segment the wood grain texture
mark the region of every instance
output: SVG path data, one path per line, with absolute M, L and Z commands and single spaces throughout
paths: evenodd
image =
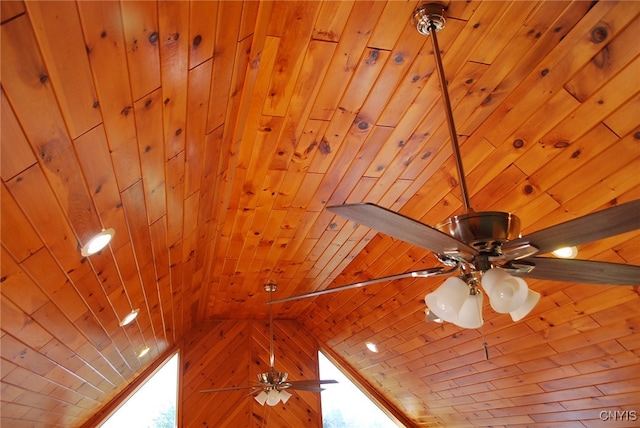
M 176 348 L 191 363 L 181 382 L 183 425 L 320 426 L 319 403 L 314 395 L 302 395 L 268 414 L 237 394 L 224 395 L 217 413 L 197 389 L 250 380 L 266 364 L 268 342 L 263 284 L 275 280 L 280 298 L 441 265 L 432 252 L 335 215 L 325 207 L 347 203 L 374 203 L 432 227 L 462 212 L 463 207 L 430 39 L 417 33 L 410 20 L 418 1 L 240 1 L 0 2 L 1 153 L 0 424 L 14 427 L 92 426 Z M 401 423 L 408 426 L 605 426 L 600 410 L 640 410 L 638 287 L 580 284 L 569 274 L 565 281 L 528 277 L 528 286 L 542 295 L 539 304 L 519 323 L 493 311 L 485 298 L 483 330 L 462 330 L 450 324 L 425 323 L 424 296 L 439 286 L 444 278 L 408 278 L 276 305 L 278 360 L 290 374 L 315 376 L 315 349 L 322 347 Z M 524 238 L 555 225 L 640 199 L 640 44 L 640 3 L 628 1 L 455 1 L 446 3 L 447 24 L 438 37 L 473 209 L 510 212 L 521 218 Z M 636 219 L 622 226 L 586 220 L 573 223 L 580 230 L 579 259 L 640 266 L 640 234 Z M 79 248 L 102 227 L 117 231 L 109 246 L 91 257 L 81 257 Z M 594 222 L 624 232 L 609 238 L 591 230 Z M 134 308 L 141 314 L 134 323 L 120 328 L 120 320 Z M 381 352 L 369 354 L 363 343 L 375 341 Z M 144 346 L 150 346 L 148 357 L 136 357 Z
M 261 406 L 247 395 L 251 389 L 222 392 L 202 393 L 200 390 L 248 386 L 254 384 L 258 374 L 269 370 L 270 339 L 268 321 L 227 320 L 223 321 L 208 321 L 195 328 L 186 335 L 182 351 L 181 366 L 182 382 L 185 386 L 181 400 L 183 414 L 180 426 L 188 427 L 203 426 L 272 426 L 279 427 L 302 426 L 321 426 L 320 397 L 318 393 L 295 391 L 288 402 L 275 407 Z M 289 380 L 318 379 L 318 347 L 316 341 L 294 321 L 275 320 L 273 326 L 274 338 L 275 366 L 278 371 L 289 373 Z

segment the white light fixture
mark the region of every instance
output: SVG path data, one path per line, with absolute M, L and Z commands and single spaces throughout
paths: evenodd
M 503 269 L 497 268 L 490 268 L 482 274 L 481 281 L 478 275 L 447 278 L 439 288 L 425 296 L 426 310 L 426 321 L 450 322 L 462 328 L 480 328 L 483 324 L 482 310 L 483 304 L 483 295 L 478 288 L 479 281 L 488 296 L 491 307 L 498 313 L 509 313 L 514 322 L 525 317 L 535 306 L 541 297 L 539 293 L 529 290 L 525 281 L 518 277 L 513 276 Z
M 292 394 L 285 390 L 280 390 L 279 393 L 280 400 L 281 400 L 283 404 L 287 404 L 286 403 L 292 395 Z
M 263 390 L 256 396 L 254 398 L 260 405 L 264 406 L 265 403 L 268 397 L 268 393 Z
M 527 297 L 522 305 L 513 311 L 510 312 L 510 315 L 513 321 L 518 321 L 523 318 L 533 309 L 540 299 L 541 295 L 537 292 L 529 290 L 527 296 Z
M 138 358 L 142 358 L 143 357 L 150 351 L 150 347 L 149 346 L 145 346 L 138 354 Z
M 519 308 L 525 301 L 527 297 L 528 289 L 526 282 L 520 278 L 512 276 L 502 269 L 491 268 L 483 274 L 481 283 L 489 297 L 492 308 L 499 313 L 509 313 Z
M 483 323 L 482 312 L 482 307 L 483 299 L 482 294 L 477 289 L 475 294 L 469 294 L 460 308 L 456 325 L 465 328 L 473 329 L 481 327 Z
M 115 230 L 112 228 L 108 228 L 110 229 L 105 229 L 93 237 L 82 247 L 81 251 L 81 255 L 85 257 L 89 256 L 98 252 L 107 246 L 115 234 Z
M 135 320 L 139 313 L 139 309 L 135 309 L 124 317 L 119 323 L 120 327 L 123 327 L 131 323 Z
M 288 400 L 293 395 L 284 389 L 280 390 L 274 388 L 267 391 L 263 390 L 257 395 L 253 398 L 261 405 L 264 406 L 265 404 L 269 406 L 275 406 L 281 402 L 285 404 Z
M 272 389 L 267 394 L 266 404 L 270 406 L 274 406 L 278 404 L 280 400 L 279 391 Z
M 425 301 L 429 309 L 442 320 L 456 324 L 459 312 L 469 293 L 469 288 L 463 280 L 457 277 L 448 277 L 445 281 L 437 290 L 425 296 Z
M 366 346 L 369 350 L 370 351 L 376 353 L 378 352 L 378 349 L 376 344 L 372 342 L 366 342 Z
M 572 246 L 568 247 L 564 247 L 557 249 L 552 252 L 553 255 L 559 258 L 572 259 L 573 259 L 577 256 L 578 252 L 578 250 L 576 246 Z

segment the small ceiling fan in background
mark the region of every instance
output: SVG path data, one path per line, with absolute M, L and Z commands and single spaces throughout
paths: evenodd
M 199 391 L 202 393 L 209 393 L 251 389 L 247 396 L 251 395 L 261 405 L 275 406 L 281 402 L 285 404 L 292 395 L 288 390 L 299 390 L 316 392 L 320 392 L 324 389 L 319 385 L 338 383 L 334 380 L 322 380 L 318 379 L 289 381 L 287 372 L 280 372 L 275 369 L 275 359 L 273 335 L 273 312 L 270 306 L 270 317 L 269 321 L 270 337 L 270 370 L 257 375 L 258 381 L 246 386 L 242 386 L 214 389 L 210 389 Z M 265 291 L 269 292 L 270 302 L 272 302 L 272 293 L 277 290 L 277 285 L 273 283 L 268 283 L 264 285 Z
M 509 313 L 514 321 L 520 320 L 530 312 L 540 299 L 540 294 L 529 289 L 522 277 L 570 282 L 618 285 L 640 285 L 640 266 L 592 261 L 533 256 L 571 247 L 640 229 L 640 200 L 636 200 L 552 226 L 521 237 L 519 217 L 507 212 L 476 212 L 470 206 L 462 162 L 436 33 L 445 27 L 444 7 L 436 2 L 420 5 L 413 13 L 413 21 L 419 33 L 431 36 L 436 65 L 465 212 L 433 227 L 371 203 L 358 203 L 326 207 L 331 212 L 401 240 L 434 252 L 444 266 L 394 275 L 272 301 L 277 303 L 325 294 L 408 277 L 427 277 L 457 273 L 449 278 L 435 291 L 426 295 L 427 319 L 439 318 L 465 328 L 479 328 L 483 323 L 481 286 L 489 298 L 492 308 L 498 313 Z

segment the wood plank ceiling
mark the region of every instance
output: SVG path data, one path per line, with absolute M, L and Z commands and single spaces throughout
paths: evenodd
M 2 287 L 2 426 L 79 426 L 160 355 L 180 344 L 183 335 L 205 319 L 266 319 L 264 282 L 278 282 L 277 298 L 440 264 L 431 253 L 332 215 L 325 206 L 347 202 L 373 202 L 432 225 L 461 212 L 462 206 L 430 40 L 416 32 L 410 18 L 417 1 L 1 2 L 2 170 Z M 473 208 L 514 212 L 522 219 L 523 234 L 640 197 L 640 18 L 640 2 L 534 1 L 505 2 L 455 1 L 448 3 L 446 28 L 438 34 Z M 295 319 L 417 426 L 524 425 L 601 426 L 600 411 L 640 411 L 640 297 L 636 288 L 530 280 L 529 286 L 544 296 L 531 314 L 519 323 L 493 311 L 485 300 L 483 329 L 469 330 L 424 321 L 424 295 L 442 283 L 442 278 L 402 280 L 275 306 L 275 318 Z M 640 265 L 640 234 L 637 230 L 580 247 L 579 258 Z M 117 231 L 109 248 L 84 259 L 78 248 L 103 227 Z M 136 322 L 121 329 L 118 322 L 135 307 L 141 310 Z M 363 348 L 366 340 L 379 344 L 377 355 Z M 136 358 L 145 345 L 152 349 L 146 358 Z M 486 342 L 490 359 L 485 360 L 481 343 Z

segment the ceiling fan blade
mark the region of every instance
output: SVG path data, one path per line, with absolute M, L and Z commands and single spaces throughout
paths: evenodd
M 531 257 L 523 260 L 532 263 L 536 266 L 530 272 L 513 273 L 514 275 L 539 279 L 562 281 L 577 283 L 586 283 L 616 285 L 630 285 L 635 286 L 640 285 L 640 266 L 594 261 L 537 257 Z
M 636 200 L 555 225 L 532 233 L 523 237 L 511 241 L 502 246 L 505 250 L 525 243 L 529 243 L 537 248 L 539 254 L 547 253 L 563 247 L 575 246 L 617 235 L 640 228 L 640 200 Z
M 201 390 L 200 393 L 204 393 L 221 392 L 238 390 L 251 389 L 260 389 L 260 387 L 258 386 L 239 386 L 237 387 L 233 387 L 223 388 L 213 389 Z
M 422 223 L 398 213 L 371 203 L 357 203 L 326 207 L 328 211 L 393 237 L 440 254 L 455 252 L 467 253 L 472 256 L 478 254 L 477 250 L 461 242 L 449 235 Z
M 411 277 L 427 277 L 441 275 L 450 273 L 458 268 L 456 265 L 453 269 L 446 270 L 442 267 L 426 269 L 427 270 L 414 271 L 398 274 L 372 279 L 337 287 L 299 295 L 274 300 L 267 303 L 268 304 L 280 303 L 284 302 L 327 294 L 362 287 L 376 283 Z
M 318 386 L 308 385 L 300 385 L 296 386 L 292 386 L 287 389 L 299 390 L 316 392 L 320 392 L 324 390 L 324 388 Z
M 292 381 L 288 382 L 291 386 L 295 387 L 309 385 L 330 384 L 334 384 L 339 382 L 335 380 L 326 380 L 314 379 L 312 380 L 304 380 Z

